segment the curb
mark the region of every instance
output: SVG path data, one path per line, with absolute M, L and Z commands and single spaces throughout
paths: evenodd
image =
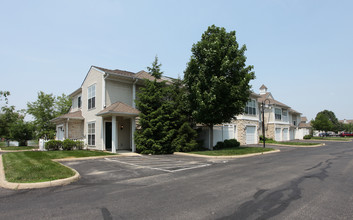
M 268 144 L 266 145 L 278 146 L 293 147 L 309 148 L 318 147 L 325 146 L 325 143 L 321 143 L 316 145 L 286 145 L 278 144 L 274 144 L 270 143 L 272 144 Z
M 353 141 L 353 139 L 345 141 L 337 140 L 324 140 L 314 139 L 310 139 L 310 141 L 319 142 L 334 142 L 345 143 L 349 143 Z
M 67 185 L 78 180 L 80 178 L 80 174 L 74 169 L 65 165 L 60 163 L 63 166 L 68 168 L 72 170 L 75 174 L 74 176 L 63 179 L 60 179 L 51 181 L 32 183 L 18 183 L 8 182 L 5 177 L 5 174 L 2 159 L 2 155 L 0 155 L 0 187 L 1 187 L 14 190 L 21 189 L 28 189 L 43 188 L 50 187 Z M 58 162 L 71 161 L 89 160 L 96 159 L 104 158 L 119 157 L 138 156 L 142 156 L 133 154 L 125 153 L 126 154 L 112 155 L 108 155 L 89 157 L 73 158 L 53 159 L 52 161 Z M 14 151 L 17 152 L 19 151 Z
M 194 154 L 179 152 L 174 152 L 175 155 L 189 156 L 194 157 L 210 158 L 217 159 L 222 159 L 239 158 L 243 158 L 255 156 L 267 154 L 276 153 L 280 152 L 280 150 L 272 150 L 274 151 L 270 151 L 259 153 L 255 153 L 242 155 L 224 156 L 214 156 L 204 155 Z
M 8 182 L 5 177 L 5 174 L 2 159 L 2 155 L 0 155 L 0 187 L 1 187 L 14 190 L 21 189 L 25 189 L 44 188 L 49 187 L 66 185 L 73 182 L 78 180 L 80 178 L 80 174 L 74 169 L 69 167 L 62 164 L 61 165 L 66 167 L 72 170 L 75 174 L 74 176 L 63 179 L 56 180 L 44 182 L 32 183 L 18 183 Z
M 57 162 L 72 161 L 89 160 L 105 158 L 123 157 L 134 156 L 141 156 L 139 155 L 131 155 L 125 154 L 127 155 L 121 154 L 117 154 L 119 155 L 109 155 L 97 156 L 89 157 L 85 157 L 73 158 L 75 157 L 70 158 L 54 159 L 52 160 Z

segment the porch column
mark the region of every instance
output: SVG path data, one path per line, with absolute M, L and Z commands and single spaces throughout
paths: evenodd
M 136 152 L 136 147 L 134 141 L 134 134 L 136 126 L 135 118 L 133 118 L 135 117 L 131 118 L 131 138 L 132 152 Z
M 116 116 L 112 116 L 112 153 L 116 153 L 117 135 L 116 134 L 117 129 Z

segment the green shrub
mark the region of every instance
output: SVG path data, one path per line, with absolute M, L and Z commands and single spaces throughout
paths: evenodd
M 84 142 L 82 141 L 75 141 L 75 149 L 78 150 L 82 150 L 84 145 Z
M 217 142 L 216 146 L 214 146 L 213 150 L 217 150 L 225 148 L 235 148 L 240 146 L 240 143 L 235 139 L 228 139 L 223 142 Z
M 217 143 L 213 148 L 215 150 L 226 148 L 223 146 L 225 146 L 224 142 L 220 142 L 222 141 L 218 142 Z
M 269 141 L 275 141 L 271 138 L 266 137 L 266 139 L 264 140 Z M 264 137 L 263 139 L 263 135 L 260 135 L 260 141 L 263 141 Z
M 62 142 L 62 146 L 63 150 L 73 150 L 76 146 L 76 141 L 70 140 L 71 139 L 66 139 Z
M 225 148 L 230 148 L 239 147 L 240 145 L 240 143 L 235 139 L 228 139 L 224 141 Z
M 63 146 L 63 142 L 59 140 L 49 140 L 49 141 L 45 143 L 45 149 L 48 150 L 60 150 L 62 147 Z
M 306 135 L 302 138 L 307 139 L 311 139 L 312 137 L 312 135 Z

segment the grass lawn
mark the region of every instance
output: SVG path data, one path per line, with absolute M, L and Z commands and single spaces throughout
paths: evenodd
M 313 137 L 310 139 L 317 140 L 326 140 L 341 141 L 351 141 L 353 138 L 353 137 Z
M 282 142 L 271 140 L 266 140 L 265 144 L 272 144 L 270 143 L 275 144 L 289 145 L 298 146 L 304 146 L 302 145 L 307 146 L 318 145 L 318 143 L 302 142 L 291 142 L 287 141 L 289 142 L 284 141 Z M 260 141 L 260 143 L 263 143 L 263 141 Z
M 217 150 L 209 151 L 211 150 L 202 151 L 198 151 L 190 152 L 188 153 L 196 154 L 212 156 L 224 156 L 241 155 L 265 152 L 275 150 L 271 148 L 253 147 L 238 147 L 236 148 L 228 148 Z
M 58 159 L 72 157 L 87 157 L 94 156 L 113 155 L 109 153 L 97 151 L 51 151 L 41 152 L 43 151 L 35 152 L 31 151 L 23 152 L 9 153 L 3 154 L 3 161 L 6 179 L 8 182 L 26 183 L 41 182 L 55 180 L 70 177 L 74 175 L 73 171 L 57 162 L 52 161 L 51 159 Z
M 1 150 L 27 150 L 38 149 L 38 147 L 26 146 L 18 146 L 20 147 L 15 146 L 11 146 L 7 147 L 3 146 L 2 148 L 1 146 Z

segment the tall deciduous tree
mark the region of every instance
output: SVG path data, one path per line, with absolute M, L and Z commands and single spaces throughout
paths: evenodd
M 327 132 L 327 131 L 331 131 L 338 132 L 336 131 L 340 130 L 340 125 L 338 120 L 333 112 L 328 110 L 325 110 L 318 113 L 317 114 L 315 120 L 314 120 L 311 122 L 313 127 L 315 130 L 319 130 Z
M 6 104 L 8 104 L 8 97 L 10 94 L 10 92 L 8 91 L 0 91 L 0 100 L 1 102 L 3 98 L 4 99 Z
M 312 127 L 316 130 L 323 131 L 327 132 L 332 130 L 333 126 L 332 122 L 330 121 L 327 115 L 318 113 L 314 120 L 311 121 L 311 123 Z
M 237 115 L 243 113 L 247 101 L 251 92 L 249 82 L 256 77 L 252 71 L 253 66 L 247 66 L 245 53 L 246 49 L 245 45 L 239 47 L 236 38 L 235 30 L 228 33 L 224 28 L 213 26 L 212 24 L 202 36 L 201 40 L 192 46 L 192 55 L 185 71 L 184 80 L 188 93 L 188 101 L 192 116 L 195 121 L 206 125 L 210 128 L 210 143 L 209 148 L 213 150 L 213 125 L 230 122 Z
M 71 105 L 71 101 L 69 97 L 63 94 L 63 95 L 56 97 L 52 94 L 46 94 L 41 91 L 38 94 L 37 101 L 33 102 L 27 102 L 27 112 L 34 117 L 34 123 L 36 130 L 36 136 L 44 138 L 53 138 L 55 133 L 55 125 L 49 121 L 56 117 L 69 111 Z

